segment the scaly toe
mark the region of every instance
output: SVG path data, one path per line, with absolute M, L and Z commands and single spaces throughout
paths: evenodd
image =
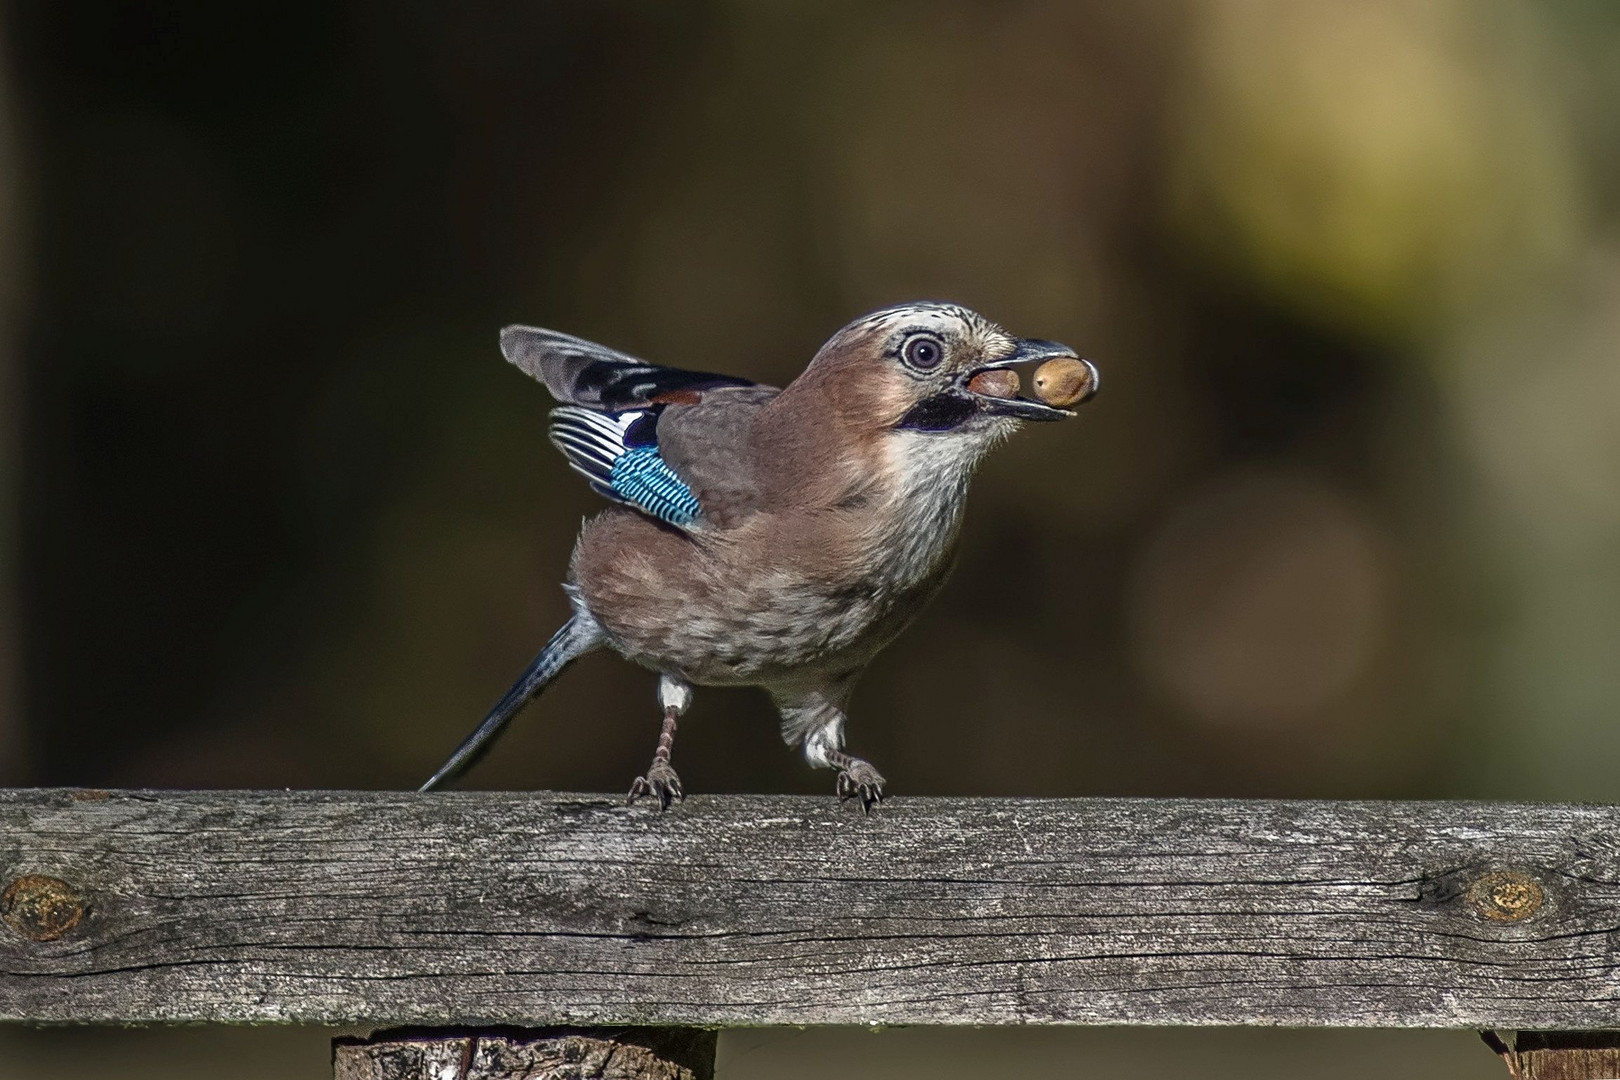
M 639 798 L 650 795 L 656 798 L 662 811 L 666 811 L 674 800 L 684 801 L 684 791 L 678 776 L 666 762 L 656 759 L 645 776 L 637 777 L 631 787 L 626 801 L 627 805 L 633 805 Z
M 836 790 L 841 802 L 859 796 L 865 812 L 869 814 L 873 805 L 883 801 L 885 780 L 870 763 L 855 758 L 837 774 Z

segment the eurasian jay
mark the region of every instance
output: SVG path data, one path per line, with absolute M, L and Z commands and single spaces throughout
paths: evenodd
M 969 481 L 983 454 L 1026 421 L 1063 419 L 1074 413 L 1005 391 L 986 394 L 982 373 L 1077 354 L 1056 342 L 1016 338 L 976 313 L 949 303 L 922 302 L 886 308 L 855 320 L 831 337 L 797 378 L 781 390 L 736 377 L 656 366 L 603 346 L 550 330 L 513 325 L 500 335 L 503 354 L 563 403 L 551 412 L 550 439 L 596 491 L 614 504 L 584 524 L 573 551 L 565 588 L 573 614 L 474 731 L 421 789 L 430 790 L 453 780 L 474 764 L 513 716 L 574 660 L 604 645 L 658 674 L 662 729 L 650 768 L 630 788 L 629 801 L 651 794 L 663 808 L 685 794 L 669 759 L 676 726 L 698 685 L 763 687 L 779 709 L 782 737 L 814 766 L 834 768 L 839 797 L 859 796 L 866 810 L 883 797 L 884 779 L 869 762 L 844 752 L 845 706 L 857 676 L 939 590 L 951 567 Z M 1096 387 L 1096 369 L 1083 360 L 1089 377 L 1086 398 Z

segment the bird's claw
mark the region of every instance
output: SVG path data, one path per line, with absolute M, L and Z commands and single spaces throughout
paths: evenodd
M 626 805 L 633 805 L 637 799 L 649 795 L 655 797 L 659 803 L 661 811 L 667 810 L 673 800 L 684 800 L 684 792 L 678 776 L 668 762 L 661 759 L 655 759 L 645 776 L 638 776 L 634 781 L 627 796 Z
M 869 814 L 874 804 L 881 803 L 884 797 L 883 787 L 885 780 L 870 763 L 854 757 L 838 771 L 836 783 L 836 790 L 841 803 L 857 796 L 861 799 L 864 811 Z

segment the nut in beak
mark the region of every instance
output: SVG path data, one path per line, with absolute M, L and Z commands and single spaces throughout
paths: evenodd
M 1012 398 L 1017 396 L 1021 387 L 1020 377 L 1017 372 L 1009 368 L 998 368 L 981 371 L 968 380 L 967 387 L 973 393 L 989 397 L 1002 398 Z
M 1072 357 L 1056 357 L 1041 364 L 1034 374 L 1032 381 L 1036 395 L 1048 405 L 1059 408 L 1068 408 L 1088 398 L 1095 390 L 1097 382 L 1095 369 L 1088 362 Z

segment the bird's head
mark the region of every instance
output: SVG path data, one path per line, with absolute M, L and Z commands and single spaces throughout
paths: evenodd
M 1017 338 L 971 310 L 950 303 L 920 302 L 888 307 L 857 319 L 836 333 L 821 349 L 804 374 L 835 400 L 846 418 L 858 417 L 864 427 L 914 433 L 989 446 L 1026 421 L 1062 420 L 1074 415 L 1073 408 L 1096 392 L 1097 370 L 1067 346 L 1045 340 Z M 1054 397 L 1055 405 L 1020 394 L 1016 369 L 1062 359 L 1080 365 L 1078 393 Z

